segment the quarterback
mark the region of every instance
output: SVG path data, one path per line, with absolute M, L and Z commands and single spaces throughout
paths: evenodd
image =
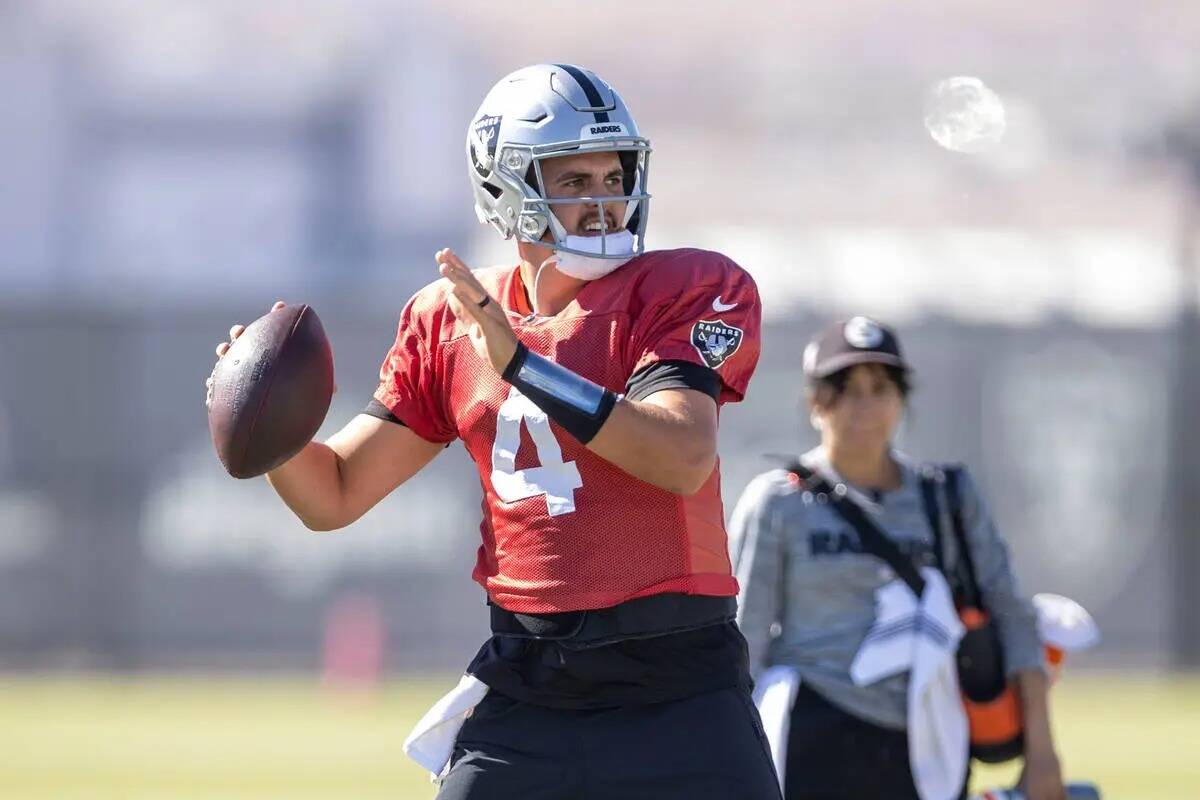
M 645 250 L 650 199 L 647 180 L 651 147 L 618 94 L 592 72 L 572 65 L 539 64 L 516 71 L 494 85 L 467 128 L 466 156 L 477 216 L 516 243 L 515 263 L 475 270 L 448 248 L 434 256 L 440 278 L 416 293 L 402 309 L 395 341 L 381 364 L 379 387 L 366 409 L 326 443 L 314 442 L 266 477 L 283 500 L 310 529 L 337 529 L 354 521 L 458 439 L 478 468 L 482 494 L 481 540 L 473 576 L 486 592 L 492 634 L 467 666 L 465 680 L 422 720 L 406 749 L 440 778 L 440 800 L 508 798 L 778 798 L 780 794 L 750 691 L 746 644 L 734 622 L 737 588 L 727 552 L 716 447 L 719 408 L 744 397 L 759 356 L 760 302 L 754 282 L 737 264 L 717 253 L 697 249 Z

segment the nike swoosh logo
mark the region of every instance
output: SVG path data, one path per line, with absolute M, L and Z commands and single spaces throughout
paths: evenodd
M 713 300 L 712 306 L 713 310 L 719 313 L 731 310 L 737 306 L 737 303 L 731 303 L 727 304 L 722 302 L 720 296 L 719 296 Z

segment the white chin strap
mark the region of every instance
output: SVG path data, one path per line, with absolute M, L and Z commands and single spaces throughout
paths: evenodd
M 622 266 L 634 257 L 634 235 L 626 229 L 618 232 L 601 236 L 589 236 L 567 235 L 562 242 L 565 247 L 589 254 L 557 250 L 548 261 L 554 261 L 561 273 L 580 280 L 595 280 L 608 274 Z

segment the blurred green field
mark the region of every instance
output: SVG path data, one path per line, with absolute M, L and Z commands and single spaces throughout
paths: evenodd
M 236 800 L 243 798 L 416 798 L 432 798 L 433 788 L 425 774 L 405 757 L 399 748 L 410 726 L 455 678 L 394 681 L 372 698 L 339 696 L 308 680 L 196 678 L 192 679 L 0 678 L 0 798 L 7 800 L 115 799 Z M 1068 778 L 1089 778 L 1100 783 L 1106 798 L 1121 800 L 1194 800 L 1200 793 L 1200 678 L 1075 674 L 1055 691 L 1056 726 Z M 977 785 L 1004 783 L 1014 771 L 990 769 L 977 775 Z

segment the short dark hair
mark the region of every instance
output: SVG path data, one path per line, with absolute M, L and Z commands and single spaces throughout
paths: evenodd
M 822 378 L 809 379 L 807 393 L 810 404 L 820 399 L 822 404 L 833 405 L 844 394 L 852 370 L 859 365 L 851 365 Z M 912 390 L 911 377 L 909 371 L 903 368 L 886 364 L 877 364 L 882 368 L 887 379 L 895 385 L 903 400 L 907 402 Z M 828 403 L 823 402 L 828 397 Z

